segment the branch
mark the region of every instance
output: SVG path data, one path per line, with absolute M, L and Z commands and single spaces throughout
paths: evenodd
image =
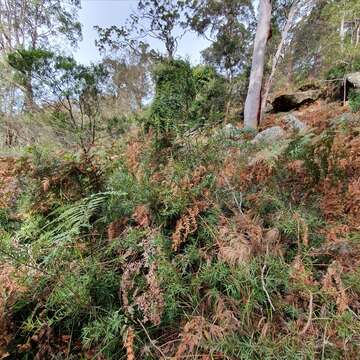
M 309 306 L 309 313 L 307 322 L 303 329 L 299 334 L 301 336 L 305 334 L 309 328 L 311 324 L 312 320 L 313 306 L 313 295 L 311 291 L 309 291 L 310 295 Z
M 263 268 L 262 266 L 261 277 L 262 287 L 267 297 L 269 303 L 273 311 L 276 311 L 275 307 L 273 305 L 269 294 L 267 290 L 265 285 L 264 274 L 266 268 L 266 264 L 264 264 Z

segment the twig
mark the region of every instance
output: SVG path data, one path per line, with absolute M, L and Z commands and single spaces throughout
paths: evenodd
M 303 329 L 299 334 L 301 336 L 305 334 L 310 326 L 312 321 L 313 307 L 313 295 L 311 291 L 309 291 L 310 295 L 309 306 L 309 313 L 307 322 Z
M 263 267 L 262 266 L 261 277 L 262 287 L 267 297 L 269 303 L 273 311 L 276 311 L 275 307 L 273 305 L 269 294 L 267 290 L 265 285 L 264 274 L 266 267 L 265 263 Z
M 322 353 L 321 360 L 325 359 L 325 346 L 327 341 L 326 340 L 327 324 L 329 323 L 326 323 L 324 331 L 323 341 L 322 348 Z
M 160 353 L 164 360 L 165 359 L 167 358 L 165 354 L 163 352 L 155 343 L 151 338 L 148 333 L 146 329 L 140 320 L 138 320 L 139 325 L 140 324 L 144 331 L 152 346 Z
M 227 184 L 229 189 L 232 193 L 235 203 L 237 206 L 240 213 L 243 214 L 242 207 L 242 193 L 241 195 L 240 204 L 236 196 L 235 191 L 235 190 L 231 185 L 227 177 L 225 176 L 224 175 L 224 179 Z

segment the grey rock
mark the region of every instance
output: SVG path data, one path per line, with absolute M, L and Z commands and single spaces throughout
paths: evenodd
M 231 124 L 227 124 L 217 132 L 217 134 L 231 140 L 242 141 L 246 138 L 250 138 L 254 135 L 256 134 L 256 130 L 249 128 L 239 128 Z
M 300 120 L 293 114 L 289 113 L 291 114 L 287 114 L 284 118 L 285 123 L 293 130 L 296 131 L 304 131 L 307 129 L 307 125 L 305 124 Z
M 223 131 L 225 134 L 230 136 L 235 132 L 237 128 L 233 125 L 229 123 L 224 126 Z
M 286 133 L 285 132 L 282 128 L 278 126 L 275 126 L 264 130 L 256 135 L 254 139 L 250 143 L 257 144 L 261 143 L 264 144 L 270 144 L 284 138 Z
M 272 104 L 268 102 L 265 107 L 265 113 L 267 114 L 273 112 L 273 106 Z
M 353 85 L 355 87 L 360 88 L 360 72 L 354 72 L 356 73 L 351 73 L 346 75 L 345 77 L 349 83 Z
M 319 99 L 322 95 L 322 90 L 318 89 L 313 89 L 311 90 L 303 91 L 299 91 L 291 93 L 288 93 L 277 96 L 272 100 L 271 104 L 273 108 L 273 112 L 287 112 L 296 109 L 305 104 L 309 104 L 314 102 Z

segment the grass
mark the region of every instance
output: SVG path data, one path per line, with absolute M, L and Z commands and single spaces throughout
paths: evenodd
M 352 216 L 356 216 L 356 193 L 350 193 L 349 185 L 360 174 L 355 159 L 348 160 L 356 151 L 357 127 L 353 124 L 330 124 L 325 129 L 297 135 L 278 146 L 256 148 L 245 139 L 236 141 L 214 131 L 187 138 L 169 148 L 157 149 L 147 133 L 124 133 L 118 143 L 95 152 L 91 164 L 73 154 L 50 154 L 46 148 L 33 149 L 18 163 L 22 192 L 14 208 L 1 210 L 0 254 L 2 263 L 10 264 L 21 271 L 20 282 L 26 290 L 12 293 L 10 288 L 5 288 L 6 329 L 14 335 L 7 345 L 13 359 L 32 359 L 38 354 L 54 354 L 57 358 L 82 359 L 87 357 L 109 359 L 126 358 L 131 349 L 138 358 L 155 359 L 162 353 L 169 357 L 184 356 L 191 358 L 201 355 L 211 358 L 240 359 L 355 359 L 358 352 L 359 315 L 357 305 L 360 296 L 358 262 L 360 237 Z M 341 181 L 342 186 L 336 201 L 345 205 L 338 210 L 329 199 L 329 191 Z M 174 247 L 175 233 L 182 240 Z M 43 186 L 44 176 L 49 180 L 48 188 Z

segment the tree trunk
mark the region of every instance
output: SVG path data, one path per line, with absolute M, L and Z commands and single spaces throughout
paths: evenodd
M 342 19 L 341 18 L 340 31 L 340 41 L 341 49 L 345 48 L 344 47 L 345 35 L 345 14 L 344 12 Z
M 27 111 L 32 111 L 35 107 L 34 98 L 34 94 L 32 85 L 31 81 L 31 77 L 30 75 L 26 82 L 25 86 L 25 90 L 24 109 Z
M 269 77 L 266 82 L 264 89 L 264 94 L 262 99 L 261 112 L 261 120 L 265 112 L 266 104 L 275 74 L 285 43 L 288 36 L 289 31 L 293 23 L 295 16 L 297 12 L 298 6 L 300 4 L 300 0 L 296 0 L 298 1 L 294 1 L 291 7 L 283 30 L 281 34 L 281 39 L 276 52 L 273 58 L 271 72 Z
M 229 76 L 228 75 L 229 87 L 226 95 L 225 112 L 224 119 L 224 123 L 227 124 L 228 122 L 231 107 L 231 103 L 233 94 L 233 75 L 231 72 Z
M 244 121 L 245 127 L 256 128 L 259 122 L 261 106 L 261 93 L 265 59 L 265 55 L 267 42 L 270 36 L 272 5 L 272 0 L 261 0 L 259 7 L 259 15 L 254 45 L 249 86 L 244 111 Z

